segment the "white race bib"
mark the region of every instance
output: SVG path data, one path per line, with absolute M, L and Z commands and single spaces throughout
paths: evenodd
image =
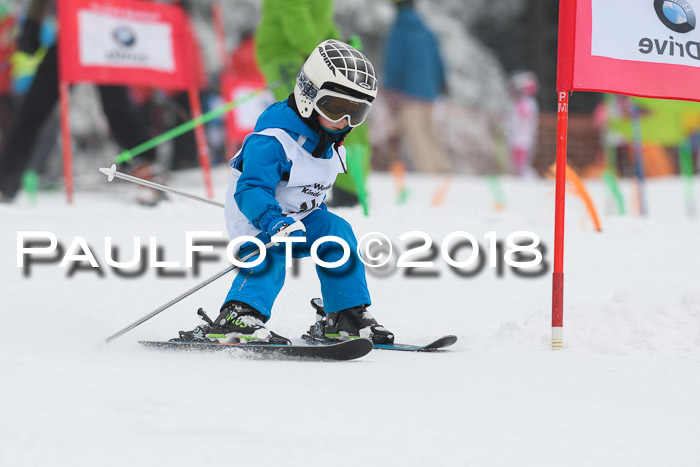
M 345 172 L 345 147 L 333 148 L 333 156 L 329 159 L 316 158 L 302 148 L 303 136 L 297 142 L 284 130 L 276 128 L 269 128 L 253 134 L 275 137 L 282 146 L 287 158 L 292 164 L 288 181 L 281 181 L 277 184 L 275 198 L 281 207 L 283 215 L 288 216 L 297 221 L 302 219 L 319 207 L 324 200 L 328 191 L 333 185 L 338 174 Z M 253 226 L 240 210 L 234 198 L 238 181 L 242 172 L 232 166 L 231 177 L 226 197 L 225 210 L 226 224 L 230 239 L 243 235 L 257 236 L 261 231 Z M 243 143 L 242 150 L 245 146 L 248 135 Z M 253 153 L 246 157 L 256 157 Z

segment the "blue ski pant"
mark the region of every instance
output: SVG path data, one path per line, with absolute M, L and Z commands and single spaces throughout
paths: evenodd
M 326 313 L 332 313 L 357 306 L 372 304 L 367 286 L 364 267 L 357 254 L 357 241 L 349 223 L 340 217 L 326 210 L 317 209 L 301 220 L 306 229 L 306 243 L 293 243 L 292 256 L 296 258 L 308 257 L 314 242 L 323 236 L 336 236 L 346 240 L 350 249 L 350 257 L 342 266 L 335 268 L 316 266 Z M 234 300 L 248 304 L 265 316 L 270 317 L 273 304 L 284 284 L 286 272 L 285 244 L 281 244 L 277 247 L 267 248 L 267 256 L 261 264 L 252 268 L 241 269 L 235 278 L 224 303 Z M 343 255 L 343 247 L 337 243 L 330 241 L 322 244 L 317 251 L 318 258 L 325 262 L 332 263 L 341 259 Z M 241 259 L 258 248 L 254 244 L 244 244 L 239 253 Z M 263 233 L 257 236 L 265 244 L 270 241 L 270 237 Z M 248 262 L 255 260 L 259 256 L 254 256 Z

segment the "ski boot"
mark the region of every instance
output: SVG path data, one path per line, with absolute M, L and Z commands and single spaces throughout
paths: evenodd
M 368 338 L 375 344 L 394 344 L 394 335 L 376 321 L 364 305 L 351 308 L 334 313 L 326 314 L 322 299 L 316 298 L 310 302 L 316 311 L 316 321 L 302 338 L 311 343 L 326 342 L 326 343 L 335 342 L 361 337 Z
M 219 316 L 213 322 L 200 307 L 198 314 L 208 323 L 197 327 L 192 331 L 180 331 L 180 337 L 170 340 L 180 342 L 229 343 L 246 343 L 292 345 L 290 340 L 267 329 L 264 324 L 266 318 L 256 310 L 245 303 L 234 301 L 229 301 L 222 308 Z

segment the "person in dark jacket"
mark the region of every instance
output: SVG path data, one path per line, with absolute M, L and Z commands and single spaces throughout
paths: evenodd
M 442 173 L 449 171 L 451 165 L 442 141 L 437 137 L 432 118 L 433 104 L 445 87 L 445 72 L 437 40 L 415 9 L 413 0 L 397 1 L 398 13 L 388 37 L 385 50 L 385 68 L 384 87 L 389 91 L 391 104 L 398 116 L 401 134 L 406 140 L 410 149 L 410 159 L 414 169 L 419 172 Z

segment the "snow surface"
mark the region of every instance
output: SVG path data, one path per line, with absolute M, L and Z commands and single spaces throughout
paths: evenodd
M 139 339 L 166 339 L 197 324 L 195 311 L 200 305 L 215 315 L 233 277 L 223 278 L 106 346 L 97 345 L 104 339 L 225 266 L 224 261 L 204 264 L 201 277 L 159 278 L 152 270 L 139 279 L 121 279 L 105 266 L 103 240 L 108 235 L 130 256 L 134 236 L 157 236 L 168 261 L 184 261 L 185 230 L 224 230 L 222 210 L 180 198 L 150 210 L 133 205 L 131 186 L 118 180 L 98 191 L 78 191 L 75 206 L 66 206 L 61 193 L 42 194 L 36 206 L 23 197 L 15 206 L 0 205 L 0 298 L 3 328 L 0 352 L 0 466 L 292 465 L 599 466 L 696 466 L 700 460 L 700 286 L 699 221 L 685 218 L 681 180 L 673 178 L 649 181 L 649 218 L 603 216 L 603 233 L 594 232 L 578 199 L 568 196 L 565 262 L 565 350 L 554 352 L 549 349 L 551 273 L 531 280 L 517 277 L 508 268 L 501 279 L 489 267 L 474 278 L 459 278 L 437 259 L 438 279 L 406 278 L 401 271 L 383 279 L 369 275 L 373 314 L 403 342 L 418 342 L 452 332 L 460 337 L 449 353 L 423 354 L 374 351 L 360 360 L 349 362 L 258 361 L 237 356 L 173 354 L 149 351 L 137 345 Z M 517 229 L 539 233 L 548 249 L 545 258 L 551 265 L 553 241 L 553 182 L 502 179 L 508 210 L 496 212 L 485 178 L 455 177 L 442 207 L 430 207 L 430 198 L 443 181 L 435 177 L 409 176 L 410 200 L 403 206 L 394 205 L 393 181 L 386 174 L 371 175 L 372 214 L 365 219 L 357 209 L 337 210 L 352 223 L 358 235 L 380 230 L 400 245 L 398 235 L 411 230 L 425 230 L 438 242 L 453 230 L 471 231 L 484 246 L 483 234 L 496 230 L 499 240 Z M 71 278 L 56 263 L 34 265 L 29 279 L 16 266 L 17 230 L 50 230 L 66 248 L 73 237 L 83 235 L 103 268 L 104 278 L 84 269 Z M 290 277 L 278 300 L 270 326 L 281 334 L 297 338 L 314 320 L 308 299 L 320 295 L 312 264 L 305 260 L 298 278 Z M 202 194 L 199 172 L 176 175 L 171 185 Z M 601 182 L 587 182 L 595 202 L 604 212 L 606 192 Z M 226 168 L 215 171 L 216 194 L 223 199 L 227 177 Z M 622 183 L 628 197 L 633 186 Z

